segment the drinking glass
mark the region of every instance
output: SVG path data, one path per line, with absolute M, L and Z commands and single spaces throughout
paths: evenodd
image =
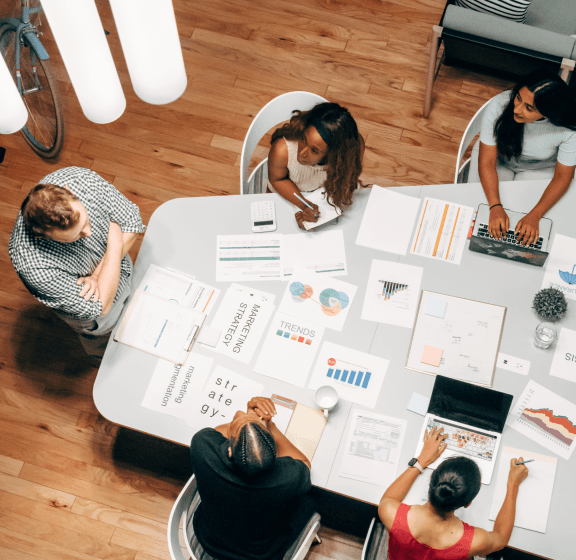
M 548 322 L 541 322 L 536 328 L 535 335 L 535 339 L 534 343 L 536 347 L 541 348 L 547 348 L 556 340 L 557 336 L 557 330 L 556 326 L 552 323 Z

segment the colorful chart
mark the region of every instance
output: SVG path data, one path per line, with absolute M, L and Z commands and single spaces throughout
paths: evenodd
M 328 287 L 320 292 L 319 300 L 323 313 L 329 316 L 334 316 L 338 314 L 349 305 L 350 301 L 349 297 L 344 293 Z M 308 299 L 316 303 L 319 303 L 311 298 L 314 292 L 312 287 L 301 282 L 294 282 L 290 284 L 289 289 L 294 301 L 298 303 L 302 303 Z
M 372 374 L 368 371 L 363 371 L 358 367 L 351 364 L 345 364 L 349 367 L 343 366 L 339 369 L 330 366 L 327 370 L 326 376 L 341 383 L 345 383 L 364 389 L 368 388 L 370 379 Z M 327 362 L 329 366 L 337 364 L 335 358 L 330 358 Z
M 552 410 L 546 409 L 537 409 L 525 408 L 521 415 L 523 420 L 537 427 L 551 436 L 555 438 L 564 444 L 569 446 L 573 443 L 576 436 L 576 427 L 568 418 L 561 416 L 556 416 Z
M 390 281 L 386 280 L 377 280 L 381 285 L 381 292 L 379 294 L 381 300 L 386 301 L 390 300 L 393 296 L 399 293 L 408 289 L 408 284 L 403 284 Z

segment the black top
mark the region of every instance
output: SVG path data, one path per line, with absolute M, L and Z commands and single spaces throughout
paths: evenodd
M 288 505 L 294 498 L 307 492 L 311 488 L 310 471 L 302 461 L 286 457 L 277 458 L 271 469 L 251 477 L 244 475 L 228 455 L 229 440 L 212 428 L 204 428 L 193 437 L 190 448 L 192 468 L 197 480 L 201 503 L 195 513 L 193 523 L 195 533 L 206 552 L 219 560 L 270 560 L 281 557 L 290 544 L 287 539 L 284 516 Z

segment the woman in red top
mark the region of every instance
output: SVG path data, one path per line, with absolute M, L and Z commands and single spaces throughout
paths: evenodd
M 509 541 L 514 524 L 516 501 L 519 485 L 528 476 L 528 468 L 524 465 L 515 465 L 524 458 L 516 458 L 511 460 L 506 496 L 491 532 L 463 523 L 454 513 L 459 507 L 468 507 L 480 490 L 481 482 L 480 470 L 473 460 L 463 457 L 453 457 L 441 463 L 431 476 L 429 491 L 429 501 L 422 505 L 408 506 L 402 502 L 420 472 L 416 466 L 408 468 L 385 492 L 380 502 L 378 510 L 380 518 L 389 531 L 389 560 L 462 560 L 478 555 L 483 556 L 503 548 Z M 443 440 L 448 436 L 442 433 L 442 429 L 435 428 L 426 433 L 424 446 L 417 462 L 425 468 L 436 460 L 447 447 Z

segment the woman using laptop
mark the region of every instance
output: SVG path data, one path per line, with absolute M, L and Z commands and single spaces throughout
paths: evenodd
M 527 75 L 510 91 L 506 91 L 493 98 L 483 117 L 480 140 L 474 148 L 468 182 L 481 182 L 490 207 L 489 233 L 498 240 L 509 227 L 509 219 L 501 203 L 499 192 L 499 180 L 509 181 L 523 179 L 551 179 L 549 184 L 536 206 L 519 221 L 515 229 L 522 244 L 527 246 L 538 239 L 540 220 L 549 209 L 557 203 L 567 190 L 573 178 L 576 164 L 576 99 L 560 77 L 546 70 L 538 70 Z
M 300 209 L 295 216 L 300 229 L 304 229 L 302 221 L 317 222 L 319 218 L 318 205 L 311 203 L 307 207 L 302 193 L 311 192 L 321 187 L 325 189 L 329 203 L 343 211 L 352 204 L 352 193 L 358 186 L 358 180 L 362 170 L 362 162 L 364 150 L 364 141 L 358 130 L 355 120 L 347 109 L 336 103 L 325 102 L 317 105 L 308 111 L 295 111 L 290 121 L 274 132 L 271 139 L 272 145 L 268 159 L 268 192 L 275 192 Z
M 516 465 L 522 458 L 511 460 L 506 496 L 491 531 L 471 526 L 461 521 L 454 513 L 459 507 L 468 507 L 480 490 L 481 484 L 480 470 L 474 461 L 465 457 L 452 457 L 442 462 L 432 474 L 428 494 L 429 500 L 423 505 L 410 506 L 402 503 L 415 480 L 425 468 L 439 458 L 448 445 L 443 440 L 448 436 L 442 433 L 442 429 L 434 428 L 425 435 L 424 446 L 417 460 L 411 460 L 409 468 L 385 491 L 378 508 L 379 517 L 389 532 L 389 560 L 462 560 L 478 555 L 483 556 L 503 548 L 509 541 L 514 524 L 516 503 L 519 485 L 528 476 L 528 468 L 524 465 Z

